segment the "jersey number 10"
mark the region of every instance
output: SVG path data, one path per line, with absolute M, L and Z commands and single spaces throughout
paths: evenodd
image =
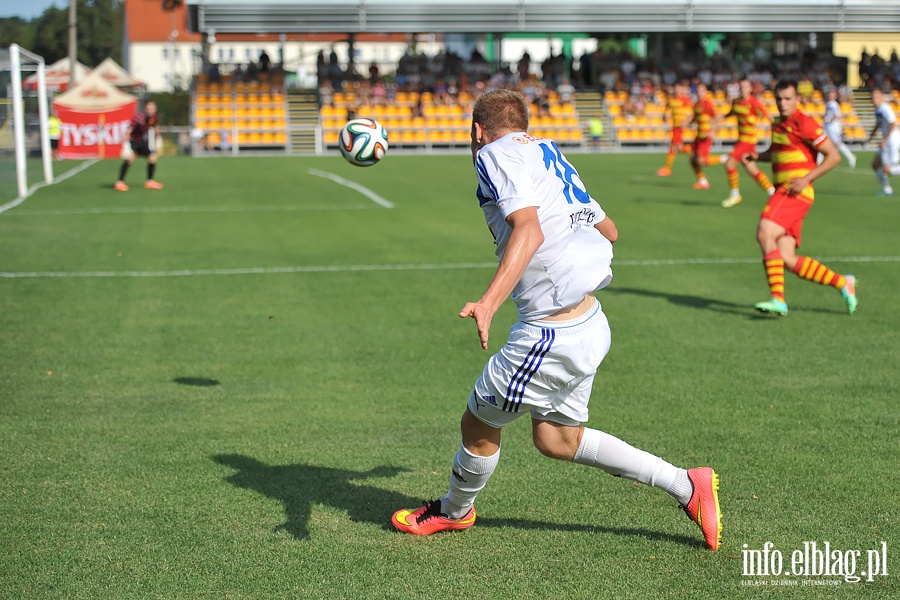
M 573 166 L 563 157 L 555 142 L 548 140 L 543 140 L 539 143 L 543 151 L 543 158 L 546 169 L 550 170 L 552 163 L 554 172 L 563 181 L 563 191 L 568 203 L 573 205 L 573 197 L 581 203 L 586 204 L 590 203 L 590 196 L 583 186 L 584 185 Z

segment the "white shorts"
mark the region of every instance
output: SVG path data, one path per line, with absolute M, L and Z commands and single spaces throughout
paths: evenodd
M 501 428 L 528 412 L 533 418 L 573 426 L 586 422 L 588 418 L 588 404 L 596 371 L 609 350 L 611 340 L 608 322 L 598 301 L 586 314 L 571 321 L 518 323 L 512 327 L 508 341 L 503 348 L 489 359 L 468 400 L 468 409 L 480 420 L 490 426 Z
M 878 153 L 881 158 L 882 164 L 885 165 L 892 166 L 900 164 L 900 142 L 895 142 L 889 141 L 883 149 L 879 149 Z

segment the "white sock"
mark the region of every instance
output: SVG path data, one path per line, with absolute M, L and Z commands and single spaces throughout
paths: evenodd
M 656 456 L 632 446 L 610 434 L 589 428 L 585 428 L 581 443 L 572 462 L 600 468 L 614 476 L 623 477 L 663 489 L 678 500 L 681 504 L 688 505 L 693 489 L 685 470 L 676 467 Z
M 850 150 L 848 146 L 844 144 L 839 147 L 840 152 L 851 162 L 855 161 L 855 156 Z
M 882 187 L 882 190 L 886 192 L 890 189 L 890 184 L 889 184 L 887 176 L 882 169 L 878 168 L 875 173 Z
M 450 490 L 442 499 L 442 512 L 452 519 L 462 518 L 471 508 L 477 495 L 484 487 L 498 464 L 500 453 L 499 449 L 494 455 L 487 457 L 476 456 L 467 451 L 465 447 L 461 447 L 454 459 L 453 468 L 450 478 Z
M 775 191 L 776 191 L 774 187 L 770 187 L 766 190 L 768 195 L 769 196 L 770 196 L 774 195 Z
M 740 190 L 738 189 L 731 189 L 730 193 L 731 197 L 740 197 L 741 195 Z
M 720 159 L 722 164 L 725 164 L 728 160 L 730 157 L 730 155 L 728 154 L 722 154 Z

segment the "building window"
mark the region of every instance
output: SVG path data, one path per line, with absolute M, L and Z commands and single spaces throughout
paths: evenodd
M 167 60 L 169 56 L 168 48 L 167 47 L 163 47 L 162 50 L 162 56 L 163 60 Z

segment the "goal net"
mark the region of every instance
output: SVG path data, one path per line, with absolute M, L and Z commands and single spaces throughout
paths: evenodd
M 45 64 L 42 57 L 13 44 L 7 48 L 0 48 L 0 208 L 24 199 L 28 196 L 34 185 L 43 182 L 50 183 L 53 179 L 52 151 L 50 146 L 48 124 L 49 113 L 45 77 Z

